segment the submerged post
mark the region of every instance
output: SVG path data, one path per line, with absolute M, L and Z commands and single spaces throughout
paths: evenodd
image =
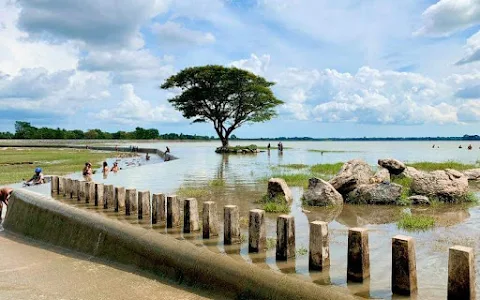
M 369 252 L 368 243 L 368 233 L 367 229 L 361 228 L 351 228 L 348 232 L 348 250 L 347 273 L 347 279 L 352 281 L 361 282 L 370 276 Z
M 310 223 L 310 231 L 309 254 L 309 270 L 317 270 L 321 271 L 324 267 L 328 267 L 330 265 L 329 244 L 329 240 L 328 223 L 320 221 L 314 221 Z
M 447 300 L 471 300 L 476 299 L 475 280 L 475 264 L 474 251 L 472 248 L 460 246 L 454 246 L 449 249 L 448 274 L 448 291 Z
M 165 195 L 160 193 L 161 194 L 153 194 L 152 197 L 152 223 L 155 224 L 159 221 L 165 221 L 166 216 L 165 213 Z
M 124 187 L 115 187 L 114 206 L 114 211 L 117 212 L 122 208 L 126 207 L 125 206 L 125 194 L 126 192 Z
M 57 176 L 51 176 L 51 194 L 53 195 L 57 195 L 59 192 L 59 177 Z
M 277 219 L 277 232 L 276 255 L 276 260 L 286 260 L 289 258 L 295 257 L 295 228 L 294 217 L 289 215 L 280 215 Z
M 103 204 L 104 192 L 104 184 L 96 183 L 95 186 L 95 200 L 94 204 L 95 206 L 99 206 L 99 205 Z
M 203 218 L 203 238 L 208 239 L 215 236 L 218 236 L 218 225 L 217 206 L 215 202 L 211 201 L 207 201 L 203 203 L 203 214 L 202 212 Z
M 138 208 L 137 203 L 137 193 L 136 189 L 126 189 L 125 206 L 125 212 L 127 216 L 131 215 L 132 211 L 134 213 L 136 213 Z
M 266 247 L 266 236 L 265 215 L 265 211 L 258 209 L 254 209 L 249 211 L 249 253 L 259 252 L 263 251 Z
M 183 232 L 186 233 L 191 233 L 191 232 L 200 230 L 199 224 L 199 220 L 198 207 L 197 200 L 194 198 L 189 198 L 184 201 L 184 225 Z
M 179 202 L 176 195 L 170 195 L 172 196 L 167 196 L 167 228 L 171 228 L 175 227 L 180 226 L 180 211 Z
M 395 294 L 408 296 L 417 292 L 417 280 L 416 267 L 415 254 L 414 241 L 412 237 L 398 235 L 392 238 L 392 292 Z
M 91 182 L 86 182 L 86 193 L 85 202 L 87 203 L 94 202 L 95 200 L 95 183 Z
M 224 208 L 224 244 L 227 245 L 238 243 L 240 240 L 240 230 L 239 215 L 239 211 L 238 206 L 234 205 L 225 205 Z
M 104 194 L 103 205 L 104 209 L 108 209 L 110 205 L 114 204 L 113 203 L 114 195 L 114 186 L 112 185 L 104 185 Z

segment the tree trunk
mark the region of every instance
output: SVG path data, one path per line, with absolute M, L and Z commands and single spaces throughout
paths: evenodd
M 222 142 L 222 147 L 227 147 L 229 146 L 228 137 L 220 137 Z

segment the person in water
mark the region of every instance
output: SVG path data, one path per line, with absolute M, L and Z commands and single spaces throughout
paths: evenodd
M 165 154 L 170 153 L 170 149 L 167 145 L 166 147 L 166 151 Z
M 109 171 L 108 163 L 105 161 L 104 160 L 103 165 L 102 172 L 105 178 L 108 175 Z
M 471 144 L 468 146 L 468 150 L 472 150 L 472 148 L 473 148 Z
M 146 153 L 146 156 L 145 158 L 148 162 L 150 159 L 150 157 L 148 153 Z
M 114 162 L 113 167 L 111 169 L 112 172 L 117 173 L 119 170 L 118 163 L 116 162 Z
M 13 191 L 13 189 L 9 187 L 5 187 L 1 189 L 0 190 L 0 224 L 2 220 L 2 211 L 4 207 L 8 206 L 8 202 Z
M 271 145 L 272 144 L 268 143 L 267 148 L 268 151 L 270 151 Z
M 38 166 L 35 170 L 35 174 L 33 175 L 31 179 L 26 182 L 27 185 L 34 185 L 41 184 L 45 183 L 45 179 L 43 173 L 42 174 L 42 169 L 39 167 Z
M 85 165 L 84 170 L 83 168 L 82 174 L 87 181 L 90 181 L 93 174 L 92 166 L 90 162 L 86 162 Z

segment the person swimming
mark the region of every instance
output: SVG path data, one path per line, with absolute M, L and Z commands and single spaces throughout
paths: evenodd
M 113 167 L 111 169 L 112 172 L 117 173 L 119 170 L 118 163 L 116 162 L 114 162 Z
M 472 150 L 472 148 L 473 148 L 471 144 L 468 146 L 468 150 Z

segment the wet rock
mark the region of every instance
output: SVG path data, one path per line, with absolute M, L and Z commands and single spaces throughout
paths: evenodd
M 472 169 L 464 171 L 463 173 L 468 179 L 469 180 L 473 181 L 474 180 L 480 180 L 480 168 L 476 168 L 478 169 Z
M 408 201 L 409 199 L 411 203 L 415 205 L 429 205 L 431 204 L 429 198 L 425 196 L 419 195 L 416 195 L 408 197 Z
M 442 201 L 449 202 L 456 202 L 460 199 L 467 196 L 468 190 L 468 179 L 464 174 L 452 169 L 447 169 L 445 170 L 441 170 L 430 172 L 419 172 L 413 176 L 413 180 L 411 186 L 411 191 L 415 194 L 435 197 Z
M 395 159 L 390 158 L 388 159 L 380 159 L 378 160 L 378 164 L 382 167 L 387 169 L 390 173 L 394 175 L 398 175 L 402 173 L 405 169 L 406 167 L 404 163 L 400 161 Z
M 271 178 L 268 183 L 268 189 L 267 193 L 269 198 L 272 199 L 280 195 L 284 196 L 288 204 L 292 201 L 292 194 L 290 189 L 284 179 L 280 178 Z
M 303 197 L 307 204 L 313 206 L 343 205 L 343 198 L 341 194 L 328 182 L 321 179 L 315 178 L 311 178 L 309 181 L 308 190 L 304 193 Z
M 394 183 L 383 182 L 385 183 L 371 184 L 366 184 L 360 185 L 354 190 L 350 192 L 346 200 L 347 203 L 374 204 L 396 204 L 400 198 L 402 193 L 402 186 Z
M 370 183 L 374 183 L 389 182 L 391 181 L 390 176 L 390 174 L 388 170 L 382 167 L 381 168 L 380 167 L 371 179 L 370 177 Z
M 355 159 L 356 160 L 351 160 L 344 164 L 338 174 L 332 178 L 329 182 L 339 193 L 345 196 L 352 191 L 358 186 L 362 184 L 368 184 L 373 173 L 369 165 L 365 162 L 361 160 Z
M 422 172 L 412 167 L 407 166 L 404 171 L 401 175 L 402 175 L 408 178 L 412 178 L 416 175 Z

